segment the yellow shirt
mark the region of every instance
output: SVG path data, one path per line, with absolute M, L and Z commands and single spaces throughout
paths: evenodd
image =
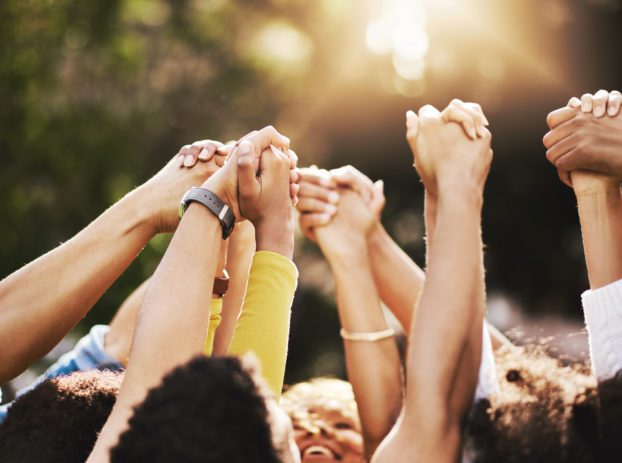
M 210 303 L 210 315 L 207 334 L 205 342 L 203 351 L 205 355 L 210 356 L 212 355 L 215 336 L 216 331 L 222 320 L 222 316 L 223 298 L 213 298 Z
M 283 385 L 288 344 L 291 308 L 295 291 L 297 286 L 298 272 L 294 262 L 280 254 L 268 251 L 259 251 L 254 254 L 249 274 L 249 280 L 243 306 L 228 351 L 229 355 L 240 356 L 248 352 L 253 352 L 260 363 L 263 376 L 276 396 L 280 397 Z M 215 330 L 221 319 L 222 301 L 218 299 L 212 301 L 209 326 L 205 349 L 205 353 L 209 355 L 212 351 Z

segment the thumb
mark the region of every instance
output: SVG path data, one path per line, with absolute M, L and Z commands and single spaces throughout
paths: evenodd
M 419 119 L 418 115 L 412 110 L 408 110 L 406 113 L 406 129 L 407 127 L 406 136 L 407 140 L 413 150 L 414 150 L 418 133 L 418 129 Z
M 240 141 L 237 151 L 238 185 L 239 193 L 241 197 L 254 197 L 257 186 L 255 167 L 255 158 L 254 147 L 251 142 L 247 140 Z
M 380 214 L 380 213 L 384 207 L 386 200 L 384 194 L 384 184 L 383 180 L 379 180 L 374 183 L 373 188 L 372 197 L 371 201 L 369 205 L 370 210 L 375 214 Z

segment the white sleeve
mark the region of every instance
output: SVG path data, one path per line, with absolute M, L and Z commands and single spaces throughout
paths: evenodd
M 582 302 L 588 335 L 592 369 L 598 381 L 602 381 L 614 377 L 622 368 L 622 279 L 599 289 L 586 291 L 582 295 Z
M 494 355 L 491 340 L 486 321 L 484 319 L 482 335 L 483 333 L 481 360 L 480 364 L 478 382 L 475 394 L 475 401 L 485 398 L 488 398 L 490 395 L 498 392 L 499 386 L 497 381 Z

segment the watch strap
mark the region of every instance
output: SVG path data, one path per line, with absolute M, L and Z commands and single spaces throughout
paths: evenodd
M 179 212 L 180 219 L 191 202 L 197 202 L 202 204 L 218 218 L 222 227 L 222 235 L 223 239 L 227 239 L 233 230 L 235 223 L 235 216 L 227 204 L 214 193 L 207 189 L 200 187 L 194 187 L 186 192 L 180 203 Z
M 213 287 L 212 293 L 217 296 L 222 298 L 226 293 L 228 289 L 230 279 L 226 269 L 223 269 L 223 277 L 215 277 Z

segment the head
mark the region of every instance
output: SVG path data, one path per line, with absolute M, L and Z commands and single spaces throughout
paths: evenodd
M 539 461 L 556 462 L 598 462 L 619 461 L 622 450 L 622 441 L 619 437 L 622 430 L 622 381 L 614 378 L 597 386 L 587 367 L 583 365 L 564 365 L 535 348 L 514 352 L 507 351 L 498 356 L 498 373 L 501 381 L 499 394 L 489 400 L 477 402 L 468 419 L 466 434 L 467 451 L 474 456 L 473 460 L 479 463 L 504 461 L 509 462 Z
M 290 417 L 293 425 L 295 438 L 303 463 L 330 463 L 334 462 L 353 463 L 364 463 L 363 441 L 356 403 L 351 385 L 347 382 L 337 379 L 319 378 L 308 382 L 298 383 L 287 390 L 281 400 L 281 405 Z
M 255 361 L 247 356 L 243 358 L 229 357 L 208 357 L 200 356 L 168 373 L 159 386 L 150 390 L 144 402 L 138 406 L 129 422 L 129 429 L 122 434 L 116 447 L 111 450 L 111 462 L 187 462 L 214 463 L 218 462 L 239 463 L 297 463 L 297 455 L 293 450 L 294 445 L 291 423 L 275 402 L 259 375 Z
M 84 372 L 79 372 L 46 380 L 33 389 L 17 399 L 10 408 L 5 421 L 0 427 L 0 461 L 8 463 L 14 462 L 25 463 L 42 461 L 43 454 L 46 462 L 84 462 L 94 446 L 97 436 L 107 419 L 116 400 L 123 376 L 116 372 L 92 370 Z

